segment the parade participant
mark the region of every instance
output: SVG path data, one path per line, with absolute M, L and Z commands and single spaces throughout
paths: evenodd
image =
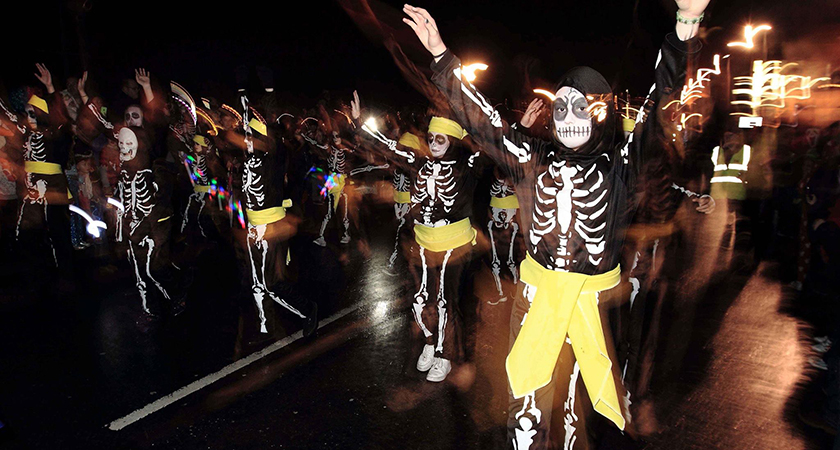
M 490 187 L 490 209 L 491 217 L 488 223 L 488 235 L 490 239 L 491 253 L 491 272 L 493 276 L 498 294 L 498 298 L 487 300 L 488 304 L 495 305 L 507 301 L 507 296 L 502 285 L 502 263 L 499 257 L 498 249 L 503 249 L 507 245 L 507 255 L 505 266 L 511 275 L 515 286 L 518 282 L 518 275 L 516 251 L 519 226 L 515 216 L 519 206 L 518 198 L 513 185 L 498 168 L 494 167 L 493 174 L 493 180 Z
M 619 261 L 627 217 L 632 205 L 630 199 L 644 139 L 655 138 L 642 132 L 655 118 L 642 126 L 624 142 L 616 141 L 614 101 L 610 85 L 597 71 L 587 67 L 576 67 L 560 78 L 551 107 L 553 129 L 551 142 L 526 136 L 508 126 L 484 96 L 462 76 L 459 59 L 444 45 L 434 19 L 423 9 L 405 5 L 406 22 L 434 58 L 432 79 L 447 98 L 457 118 L 498 165 L 511 177 L 519 194 L 528 192 L 533 196 L 520 200 L 522 225 L 527 234 L 527 256 L 521 267 L 522 293 L 517 299 L 511 317 L 511 351 L 505 363 L 511 388 L 507 438 L 516 449 L 550 447 L 549 431 L 555 386 L 551 376 L 559 369 L 558 385 L 568 383 L 566 442 L 586 440 L 585 436 L 574 436 L 574 430 L 581 426 L 574 395 L 581 376 L 594 409 L 624 430 L 625 422 L 598 308 L 598 293 L 616 286 L 620 279 Z M 677 32 L 667 35 L 657 62 L 656 83 L 649 96 L 654 116 L 664 92 L 678 91 L 684 77 L 686 53 L 694 51 L 697 30 L 708 0 L 679 1 Z M 561 357 L 573 350 L 574 358 Z M 640 114 L 636 123 L 645 120 Z
M 459 306 L 460 287 L 472 255 L 472 246 L 475 242 L 476 232 L 469 219 L 472 214 L 473 196 L 481 170 L 476 165 L 477 153 L 471 153 L 461 141 L 467 134 L 457 122 L 443 117 L 433 117 L 429 124 L 427 137 L 429 153 L 425 153 L 390 139 L 366 124 L 360 127 L 375 138 L 381 151 L 385 148 L 393 155 L 400 158 L 402 167 L 412 175 L 411 195 L 416 246 L 412 251 L 414 265 L 419 278 L 412 308 L 415 320 L 424 336 L 425 344 L 416 365 L 419 371 L 428 371 L 427 381 L 442 382 L 452 370 L 452 362 L 458 362 L 463 356 L 463 340 Z M 351 115 L 356 122 L 361 118 L 359 95 L 354 92 Z

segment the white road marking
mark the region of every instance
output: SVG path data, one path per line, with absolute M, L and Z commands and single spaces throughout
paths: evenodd
M 269 346 L 246 357 L 232 363 L 218 371 L 193 382 L 125 416 L 114 421 L 106 426 L 111 430 L 118 431 L 148 416 L 229 375 L 277 351 L 302 338 L 302 330 L 276 342 Z M 339 311 L 335 314 L 319 322 L 319 329 L 356 310 L 362 305 L 360 303 Z

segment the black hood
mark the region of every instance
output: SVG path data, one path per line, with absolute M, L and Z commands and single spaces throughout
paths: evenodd
M 604 77 L 597 71 L 589 67 L 579 66 L 571 69 L 562 76 L 560 81 L 556 86 L 554 92 L 565 86 L 571 87 L 579 91 L 587 97 L 591 96 L 595 99 L 588 99 L 590 104 L 594 101 L 602 101 L 606 103 L 606 118 L 600 122 L 593 118 L 592 123 L 592 133 L 589 141 L 576 151 L 566 147 L 559 142 L 552 117 L 552 136 L 555 143 L 561 150 L 561 154 L 569 161 L 581 162 L 594 159 L 604 153 L 611 154 L 615 140 L 615 121 L 614 100 L 611 87 Z

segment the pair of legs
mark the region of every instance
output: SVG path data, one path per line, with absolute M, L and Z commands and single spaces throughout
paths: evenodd
M 328 193 L 326 201 L 327 205 L 327 210 L 321 226 L 319 238 L 314 241 L 317 245 L 326 246 L 325 234 L 328 225 L 333 215 L 333 211 L 338 215 L 338 211 L 343 209 L 343 221 L 344 233 L 341 239 L 341 243 L 344 244 L 349 243 L 350 239 L 349 227 L 350 225 L 348 209 L 348 195 L 343 191 L 337 194 L 339 197 L 338 204 L 335 203 L 336 194 Z
M 469 263 L 472 253 L 472 245 L 468 243 L 454 249 L 436 252 L 417 246 L 412 253 L 415 257 L 413 263 L 417 286 L 412 307 L 413 316 L 423 335 L 426 346 L 424 352 L 431 346 L 434 358 L 446 360 L 446 364 L 460 360 L 463 354 L 463 343 L 461 315 L 459 309 L 459 302 L 464 271 Z
M 407 221 L 409 211 L 411 208 L 411 203 L 394 203 L 394 210 L 397 223 L 395 238 L 394 250 L 389 258 L 387 267 L 389 270 L 393 270 L 397 262 L 402 244 L 401 239 L 401 235 L 405 233 L 406 227 L 404 227 Z
M 71 228 L 69 205 L 52 205 L 32 201 L 25 197 L 20 204 L 20 209 L 15 233 L 19 243 L 21 253 L 25 259 L 31 279 L 32 286 L 43 286 L 44 280 L 39 278 L 48 267 L 50 271 L 57 269 L 60 279 L 70 283 L 72 276 L 72 245 L 70 229 Z
M 141 297 L 143 311 L 147 314 L 158 316 L 168 312 L 174 315 L 178 314 L 183 310 L 187 287 L 182 284 L 183 279 L 178 268 L 171 263 L 170 256 L 170 239 L 172 224 L 172 219 L 157 221 L 154 214 L 147 217 L 132 231 L 128 225 L 123 231 L 124 235 L 128 235 L 128 258 L 133 270 L 136 282 L 136 286 Z
M 491 219 L 488 223 L 488 234 L 490 239 L 491 253 L 491 271 L 493 275 L 499 298 L 487 303 L 496 304 L 507 300 L 507 296 L 503 290 L 501 280 L 502 266 L 502 262 L 499 257 L 499 249 L 503 250 L 507 247 L 507 258 L 504 264 L 512 276 L 514 286 L 518 283 L 518 272 L 517 263 L 515 255 L 516 243 L 516 239 L 519 229 L 518 223 L 515 219 L 516 209 L 503 209 L 491 207 Z
M 258 311 L 261 333 L 267 333 L 266 320 L 263 302 L 267 297 L 301 319 L 312 319 L 317 313 L 317 307 L 314 302 L 308 301 L 298 294 L 287 278 L 286 261 L 288 249 L 288 241 L 294 232 L 294 228 L 285 218 L 271 223 L 259 225 L 248 225 L 247 235 L 248 263 L 249 263 L 251 288 Z

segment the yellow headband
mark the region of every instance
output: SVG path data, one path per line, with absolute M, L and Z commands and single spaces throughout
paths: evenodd
M 462 139 L 467 136 L 468 133 L 456 122 L 442 117 L 433 117 L 430 122 L 428 130 L 430 132 L 444 134 L 458 139 Z
M 193 141 L 203 147 L 209 147 L 209 143 L 207 139 L 203 136 L 199 135 L 196 135 L 193 137 Z
M 249 127 L 255 131 L 256 131 L 264 136 L 267 136 L 267 128 L 265 123 L 261 122 L 255 118 L 252 118 L 249 122 Z
M 30 98 L 27 103 L 32 106 L 39 109 L 45 113 L 49 114 L 49 111 L 47 103 L 45 100 L 33 94 Z
M 410 133 L 404 133 L 399 139 L 398 143 L 406 147 L 409 147 L 416 150 L 421 150 L 420 140 L 418 137 Z

